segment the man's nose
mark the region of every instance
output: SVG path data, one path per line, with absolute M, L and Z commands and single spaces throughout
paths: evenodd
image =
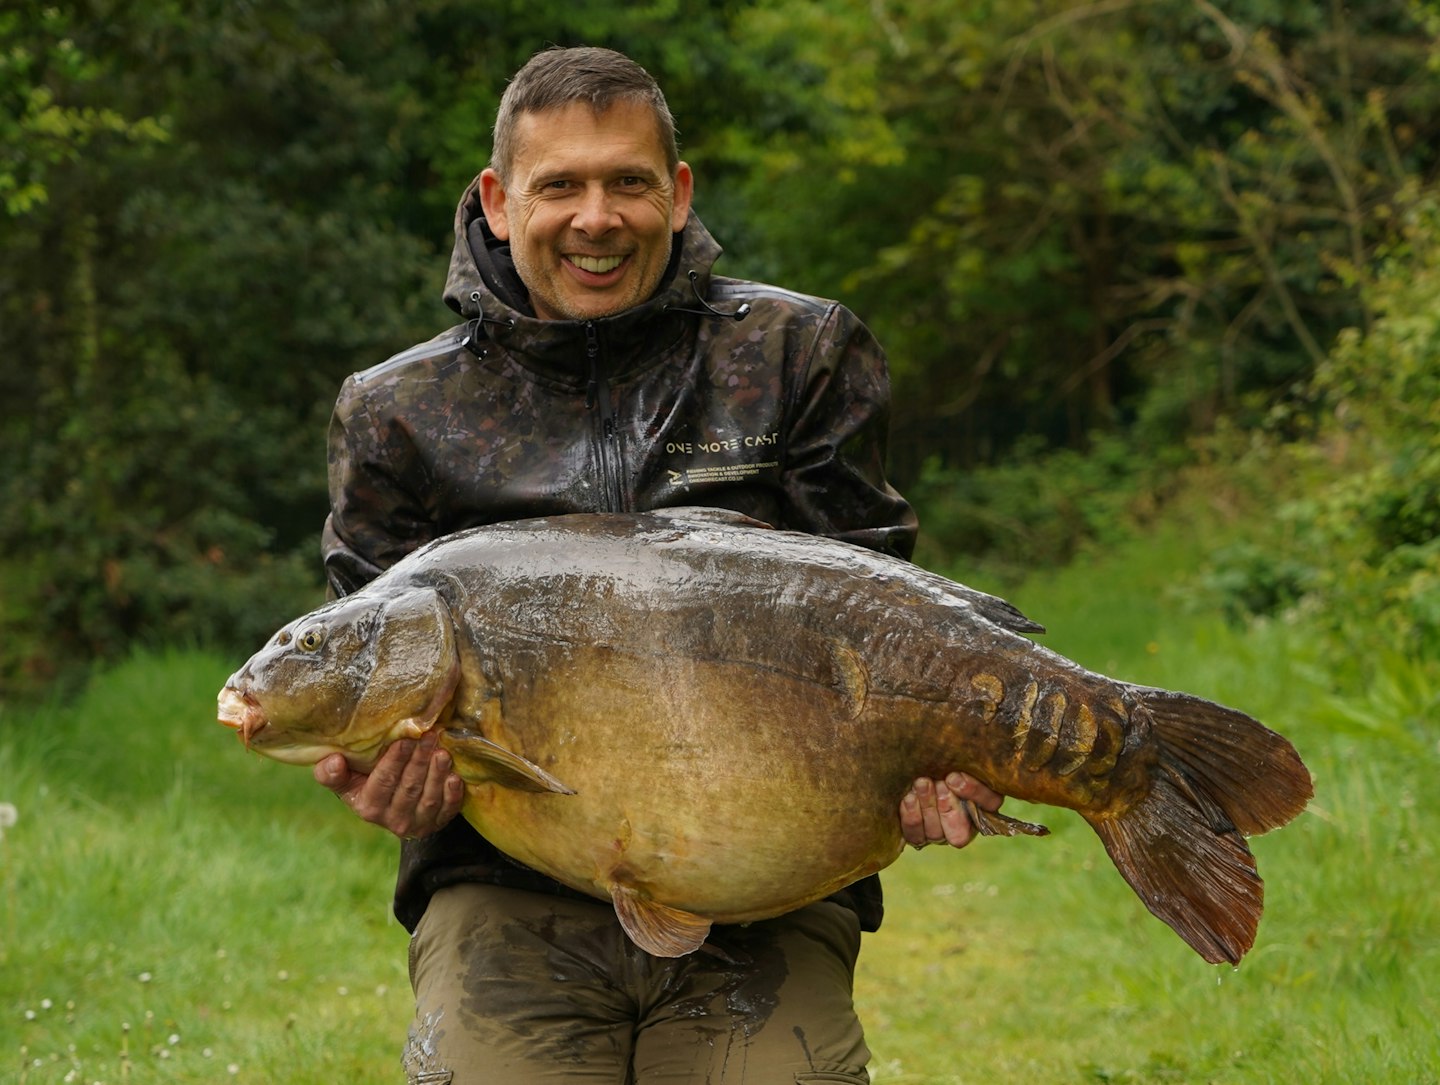
M 591 236 L 598 236 L 618 227 L 620 223 L 620 217 L 613 196 L 604 185 L 597 184 L 586 186 L 572 220 L 572 228 Z

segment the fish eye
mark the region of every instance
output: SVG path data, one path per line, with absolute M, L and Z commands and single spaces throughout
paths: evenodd
M 303 651 L 312 652 L 319 648 L 324 640 L 324 632 L 317 628 L 311 628 L 300 635 L 296 642 L 297 647 Z

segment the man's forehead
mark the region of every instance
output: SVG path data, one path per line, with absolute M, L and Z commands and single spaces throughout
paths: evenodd
M 515 120 L 515 165 L 535 165 L 547 158 L 561 156 L 576 144 L 602 138 L 619 151 L 628 152 L 636 161 L 653 160 L 663 174 L 667 158 L 661 138 L 659 121 L 652 109 L 642 102 L 624 99 L 603 106 L 596 106 L 586 101 L 577 101 L 541 110 L 532 110 L 519 114 Z

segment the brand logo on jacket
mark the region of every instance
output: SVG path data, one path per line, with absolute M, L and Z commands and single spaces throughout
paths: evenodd
M 714 458 L 737 452 L 771 452 L 779 446 L 779 433 L 777 431 L 734 437 L 717 438 L 694 442 L 682 441 L 668 442 L 665 447 L 667 454 L 676 457 L 687 457 L 703 461 L 667 470 L 669 484 L 680 488 L 743 481 L 779 467 L 779 460 L 769 459 L 757 462 L 736 462 L 726 457 L 723 462 L 714 462 Z

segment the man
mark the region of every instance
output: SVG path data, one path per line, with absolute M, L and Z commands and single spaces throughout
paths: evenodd
M 659 89 L 643 68 L 607 49 L 553 49 L 535 56 L 511 81 L 497 115 L 492 160 L 460 200 L 446 299 L 467 323 L 347 380 L 337 402 L 330 437 L 331 510 L 323 543 L 332 590 L 349 593 L 425 542 L 468 526 L 535 515 L 701 504 L 729 508 L 771 523 L 909 555 L 915 516 L 884 479 L 882 466 L 888 391 L 883 353 L 857 318 L 835 303 L 710 274 L 720 249 L 691 212 L 694 177 L 676 149 L 673 121 Z M 368 776 L 350 772 L 339 755 L 317 764 L 315 776 L 364 818 L 404 837 L 394 908 L 409 930 L 416 1011 L 404 1060 L 411 1082 L 697 1082 L 866 1081 L 868 1053 L 850 997 L 859 933 L 880 921 L 879 880 L 868 878 L 831 898 L 777 919 L 715 930 L 701 951 L 673 961 L 650 957 L 628 942 L 608 905 L 582 896 L 500 855 L 457 815 L 464 793 L 445 752 L 425 741 L 395 745 Z M 919 780 L 896 812 L 908 842 L 967 844 L 972 829 L 955 794 L 994 810 L 1000 796 L 954 773 L 944 781 Z

